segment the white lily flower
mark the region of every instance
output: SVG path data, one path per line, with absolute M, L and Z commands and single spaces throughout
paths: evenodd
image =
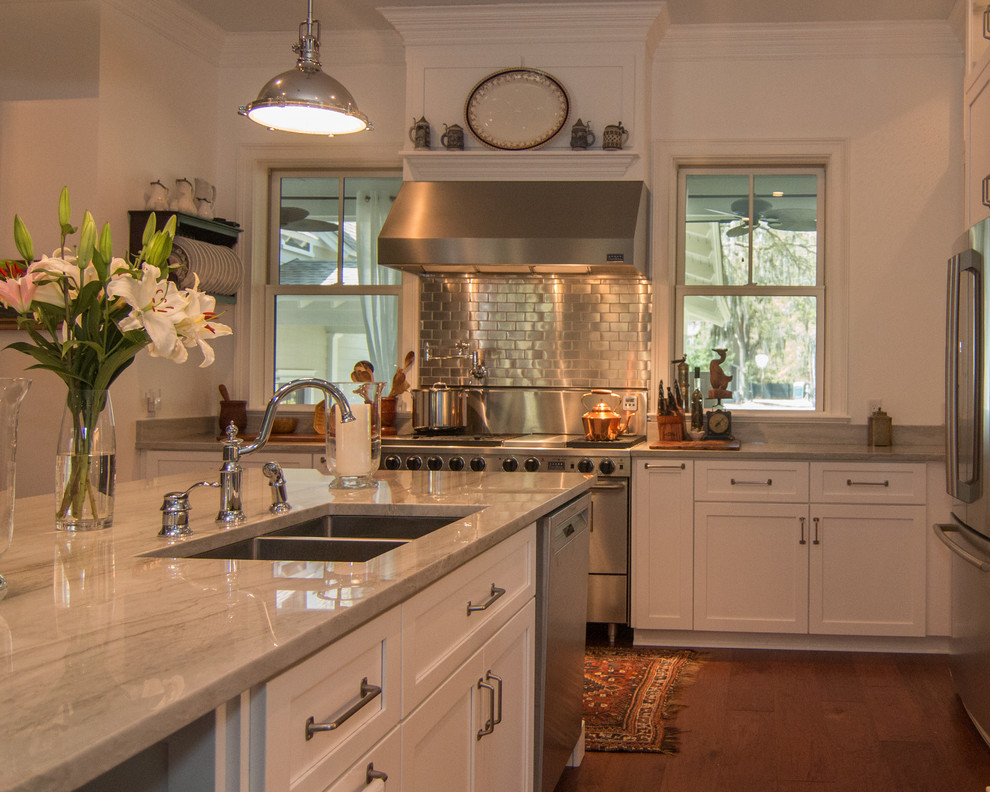
M 194 287 L 183 291 L 188 300 L 183 319 L 175 324 L 183 347 L 198 346 L 203 354 L 203 361 L 200 365 L 201 368 L 211 366 L 216 358 L 211 346 L 206 342 L 218 337 L 232 334 L 232 329 L 228 326 L 215 321 L 215 298 L 198 291 L 199 279 L 195 276 Z
M 173 283 L 159 280 L 161 271 L 146 262 L 142 267 L 142 274 L 139 279 L 123 273 L 113 276 L 107 286 L 107 294 L 122 298 L 132 309 L 128 316 L 118 323 L 122 331 L 144 329 L 151 341 L 149 347 L 153 356 L 172 357 L 178 342 L 176 323 L 183 319 L 188 299 Z

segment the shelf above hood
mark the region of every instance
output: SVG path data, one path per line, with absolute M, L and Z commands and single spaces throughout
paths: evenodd
M 642 181 L 440 181 L 403 183 L 378 238 L 379 265 L 420 273 L 598 274 L 648 275 L 647 238 L 649 192 Z

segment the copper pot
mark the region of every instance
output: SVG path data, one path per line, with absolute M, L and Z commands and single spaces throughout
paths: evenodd
M 582 397 L 582 403 L 588 408 L 588 398 L 600 399 L 597 403 L 581 416 L 587 441 L 612 441 L 625 431 L 626 427 L 621 417 L 616 411 L 620 397 L 616 394 L 606 389 L 594 389 Z M 605 400 L 609 397 L 615 400 L 615 404 L 610 404 Z

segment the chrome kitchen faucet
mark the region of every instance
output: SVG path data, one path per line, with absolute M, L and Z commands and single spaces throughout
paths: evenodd
M 334 399 L 340 409 L 342 422 L 354 421 L 354 417 L 343 393 L 333 383 L 317 378 L 306 378 L 290 381 L 275 391 L 266 408 L 256 441 L 245 447 L 237 436 L 238 428 L 232 423 L 226 428 L 226 439 L 223 445 L 223 461 L 220 471 L 221 506 L 216 521 L 225 524 L 232 524 L 244 518 L 240 496 L 242 468 L 239 463 L 240 457 L 258 451 L 267 444 L 278 406 L 287 395 L 302 388 L 315 388 Z M 282 482 L 281 497 L 283 501 L 285 497 L 284 482 Z

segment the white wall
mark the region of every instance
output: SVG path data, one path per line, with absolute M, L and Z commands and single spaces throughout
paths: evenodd
M 962 52 L 947 23 L 906 23 L 886 25 L 674 27 L 660 44 L 654 64 L 653 128 L 657 140 L 837 139 L 846 147 L 846 193 L 843 197 L 846 244 L 848 314 L 839 318 L 848 324 L 847 372 L 847 410 L 853 423 L 865 423 L 868 399 L 880 398 L 897 425 L 931 425 L 943 422 L 944 263 L 963 222 Z M 658 360 L 669 360 L 668 334 L 672 331 L 671 303 L 666 317 L 657 309 Z M 663 256 L 665 240 L 657 241 Z
M 49 77 L 40 76 L 35 100 L 24 87 L 13 100 L 0 101 L 0 250 L 13 255 L 12 219 L 15 212 L 23 217 L 39 250 L 52 250 L 58 245 L 57 210 L 60 188 L 69 186 L 76 224 L 88 208 L 100 224 L 110 221 L 117 254 L 127 248 L 127 210 L 143 208 L 145 184 L 159 177 L 168 183 L 181 176 L 215 178 L 217 70 L 205 41 L 211 31 L 199 27 L 200 19 L 177 5 L 131 0 L 104 0 L 79 5 L 91 15 L 84 20 L 100 32 L 96 37 L 77 31 L 98 54 L 98 83 L 95 96 L 87 98 L 50 98 Z M 198 370 L 195 354 L 182 366 L 141 355 L 111 389 L 117 428 L 118 474 L 123 481 L 135 475 L 134 422 L 146 415 L 141 394 L 150 384 L 163 389 L 163 415 L 208 415 L 216 401 L 206 395 L 231 373 L 234 349 L 228 338 L 216 343 L 217 362 L 212 369 Z M 55 440 L 65 387 L 49 372 L 27 372 L 34 382 L 22 407 L 18 455 L 18 493 L 25 495 L 52 491 Z M 37 20 L 46 21 L 60 47 L 59 36 L 75 42 L 74 33 L 50 24 L 62 3 L 30 3 Z M 0 376 L 20 376 L 32 360 L 15 352 L 0 352 Z M 0 48 L 24 33 L 23 27 L 3 29 Z M 0 333 L 0 344 L 7 345 L 18 333 Z

